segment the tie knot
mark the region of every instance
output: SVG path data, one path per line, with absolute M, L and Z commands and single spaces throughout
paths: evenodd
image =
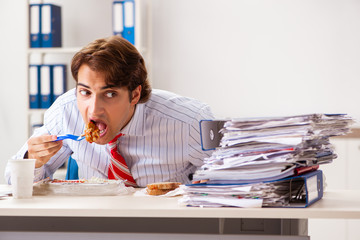
M 116 146 L 117 142 L 117 141 L 120 137 L 124 135 L 125 134 L 120 133 L 119 134 L 114 137 L 116 138 L 114 138 L 108 143 L 111 149 L 112 149 Z

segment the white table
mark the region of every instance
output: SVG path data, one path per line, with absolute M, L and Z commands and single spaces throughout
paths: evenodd
M 21 231 L 48 231 L 83 232 L 89 230 L 95 232 L 114 232 L 120 225 L 131 222 L 136 223 L 126 227 L 126 232 L 138 232 L 137 230 L 148 225 L 150 229 L 154 220 L 159 220 L 163 224 L 175 225 L 180 232 L 184 232 L 189 229 L 188 233 L 194 233 L 194 229 L 198 229 L 202 227 L 200 223 L 209 224 L 220 221 L 220 229 L 213 229 L 213 233 L 217 234 L 221 230 L 224 218 L 229 221 L 243 218 L 250 219 L 299 219 L 322 218 L 360 219 L 360 191 L 344 191 L 325 192 L 323 199 L 306 208 L 201 208 L 180 206 L 177 202 L 178 197 L 135 196 L 131 195 L 121 196 L 86 196 L 82 197 L 74 196 L 35 196 L 30 199 L 15 199 L 11 197 L 0 200 L 0 230 L 14 232 L 22 225 Z M 186 226 L 184 220 L 199 219 L 198 225 L 191 229 L 191 226 Z M 180 228 L 184 224 L 185 230 Z M 202 231 L 208 231 L 205 227 Z M 165 234 L 173 230 L 165 231 Z M 120 226 L 119 232 L 123 231 Z
M 48 216 L 71 217 L 144 217 L 161 218 L 165 217 L 180 218 L 283 218 L 297 219 L 320 218 L 360 219 L 360 191 L 351 191 L 344 190 L 340 191 L 335 191 L 325 192 L 323 199 L 306 208 L 202 208 L 181 206 L 177 203 L 178 197 L 137 196 L 128 195 L 124 196 L 34 196 L 30 199 L 14 199 L 10 197 L 0 201 L 0 216 Z

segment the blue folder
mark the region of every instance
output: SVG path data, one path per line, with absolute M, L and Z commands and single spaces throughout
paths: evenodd
M 67 80 L 66 75 L 67 71 L 66 70 L 66 65 L 64 64 L 54 64 L 53 66 L 52 64 L 53 80 L 53 96 L 52 100 L 54 101 L 61 95 L 66 91 L 67 83 L 66 85 Z
M 29 65 L 29 106 L 31 109 L 35 109 L 40 108 L 40 65 Z
M 41 95 L 40 96 L 40 108 L 41 108 L 45 109 L 50 107 L 53 101 L 53 82 L 52 65 L 45 65 L 45 64 L 40 66 L 40 78 L 41 82 L 40 91 Z
M 285 206 L 264 206 L 267 207 L 271 207 L 294 208 L 302 208 L 307 207 L 311 205 L 319 200 L 323 198 L 323 174 L 321 170 L 318 170 L 306 173 L 301 175 L 289 177 L 271 181 L 257 182 L 251 184 L 258 184 L 275 183 L 273 184 L 279 183 L 288 184 L 290 190 L 287 194 L 290 198 L 289 205 Z M 233 182 L 235 183 L 209 183 L 209 182 L 193 184 L 189 184 L 189 186 L 214 186 L 218 185 L 226 186 L 224 185 L 239 186 L 243 186 L 247 184 L 240 184 Z
M 122 36 L 124 38 L 134 45 L 135 43 L 135 4 L 134 0 L 124 0 L 120 1 L 114 1 L 113 4 L 113 34 Z
M 42 4 L 41 7 L 41 35 L 42 47 L 61 47 L 62 45 L 62 37 L 61 20 L 62 22 L 61 13 L 61 7 L 53 4 Z
M 41 20 L 40 22 L 41 14 L 41 4 L 30 4 L 29 9 L 30 27 L 29 32 L 30 30 L 30 47 L 33 48 L 37 48 L 41 47 Z
M 289 205 L 284 207 L 292 208 L 296 208 L 307 207 L 311 205 L 319 200 L 323 198 L 323 174 L 321 170 L 317 170 L 315 171 L 309 172 L 302 175 L 294 176 L 282 179 L 276 181 L 283 181 L 287 182 L 290 186 L 290 190 L 295 190 L 294 188 L 292 189 L 291 187 L 295 182 L 299 182 L 303 184 L 301 189 L 299 188 L 296 193 L 289 192 L 291 199 Z M 299 197 L 303 192 L 304 198 Z

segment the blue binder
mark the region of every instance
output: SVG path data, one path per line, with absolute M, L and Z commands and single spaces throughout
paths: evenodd
M 41 65 L 40 70 L 40 78 L 41 82 L 40 91 L 41 95 L 40 102 L 40 108 L 49 108 L 51 105 L 53 101 L 52 102 L 53 90 L 53 78 L 52 65 Z
M 323 174 L 321 170 L 317 170 L 315 171 L 309 172 L 302 175 L 294 176 L 276 180 L 254 183 L 257 184 L 282 184 L 282 186 L 288 185 L 289 189 L 289 192 L 284 194 L 289 197 L 289 204 L 285 206 L 262 206 L 266 207 L 297 208 L 304 208 L 309 206 L 323 198 Z M 187 186 L 213 186 L 220 185 L 243 186 L 247 184 L 230 184 L 232 183 L 224 184 L 213 184 L 204 182 L 206 183 L 191 184 Z M 203 192 L 206 194 L 206 191 Z
M 135 4 L 134 0 L 124 0 L 120 1 L 114 1 L 113 4 L 113 34 L 122 36 L 124 38 L 134 45 L 135 43 Z
M 42 47 L 60 47 L 62 46 L 62 42 L 61 15 L 61 7 L 56 5 L 50 4 L 42 4 L 41 7 L 41 35 Z
M 224 126 L 225 120 L 200 120 L 199 125 L 200 123 L 200 133 L 202 150 L 204 151 L 213 150 L 218 147 L 219 147 L 221 138 L 222 138 L 222 134 L 218 131 Z
M 40 19 L 41 13 L 41 4 L 30 4 L 29 7 L 29 14 L 30 22 L 29 20 L 30 25 L 29 28 L 30 26 L 29 32 L 30 30 L 30 47 L 33 48 L 37 48 L 41 47 L 41 23 Z
M 302 187 L 297 190 L 296 194 L 289 192 L 291 199 L 289 205 L 284 207 L 294 208 L 299 207 L 299 208 L 303 207 L 307 207 L 319 200 L 323 198 L 323 174 L 321 170 L 316 170 L 302 175 L 290 177 L 280 180 L 276 181 L 283 181 L 287 182 L 290 186 L 290 190 L 296 190 L 291 187 L 296 182 L 302 183 Z M 296 198 L 302 194 L 303 194 L 303 197 Z
M 40 108 L 40 65 L 29 65 L 29 104 L 31 109 L 35 109 Z
M 52 66 L 53 76 L 53 101 L 54 101 L 61 95 L 66 91 L 67 84 L 65 83 L 67 82 L 66 79 L 66 65 L 64 64 L 55 64 Z

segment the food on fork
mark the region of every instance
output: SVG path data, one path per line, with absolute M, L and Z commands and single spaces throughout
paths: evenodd
M 165 194 L 170 191 L 174 190 L 180 186 L 182 184 L 179 182 L 156 182 L 158 183 L 147 184 L 147 186 L 146 190 L 149 195 L 161 195 Z
M 100 136 L 100 132 L 99 128 L 98 128 L 93 120 L 92 120 L 86 125 L 84 133 L 85 139 L 90 143 L 95 142 Z

